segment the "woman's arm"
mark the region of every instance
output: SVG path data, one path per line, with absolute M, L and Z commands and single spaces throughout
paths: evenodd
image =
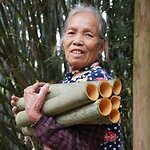
M 72 149 L 81 150 L 94 150 L 98 149 L 101 137 L 103 133 L 101 132 L 103 131 L 101 127 L 97 125 L 92 125 L 86 126 L 84 125 L 74 126 L 66 128 L 63 127 L 56 122 L 55 121 L 52 117 L 48 117 L 43 115 L 33 126 L 34 130 L 34 136 L 38 139 L 43 143 L 49 146 L 50 148 L 60 150 L 64 149 L 69 150 L 74 150 Z

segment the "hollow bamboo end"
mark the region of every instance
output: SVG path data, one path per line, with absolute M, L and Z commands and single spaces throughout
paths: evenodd
M 18 113 L 17 114 L 15 117 L 15 121 L 18 127 L 24 127 L 30 125 L 31 123 L 28 118 L 27 114 L 26 114 L 25 110 L 23 111 L 21 111 Z
M 106 80 L 102 81 L 99 85 L 99 92 L 102 97 L 110 97 L 112 94 L 112 87 L 110 83 L 107 81 Z
M 114 95 L 110 98 L 110 100 L 112 104 L 112 108 L 114 109 L 118 109 L 120 106 L 120 98 L 118 96 Z
M 102 116 L 106 116 L 110 114 L 112 109 L 112 105 L 109 99 L 105 98 L 102 98 L 99 103 L 99 111 Z
M 87 83 L 86 88 L 86 92 L 89 99 L 94 101 L 98 99 L 99 95 L 98 89 L 97 88 L 94 84 L 90 83 Z
M 113 92 L 115 95 L 119 95 L 122 89 L 122 84 L 120 79 L 116 79 L 113 84 Z
M 32 136 L 33 134 L 33 129 L 30 127 L 22 127 L 21 129 L 23 134 L 27 136 Z
M 113 123 L 117 123 L 120 119 L 120 113 L 117 109 L 113 109 L 109 115 L 109 120 Z
M 24 97 L 19 98 L 16 102 L 16 105 L 18 109 L 18 111 L 24 110 L 25 108 Z

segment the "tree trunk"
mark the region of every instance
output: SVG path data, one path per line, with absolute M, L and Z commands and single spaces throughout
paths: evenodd
M 136 150 L 149 150 L 150 148 L 150 0 L 142 0 L 144 1 L 139 0 L 135 0 L 135 17 L 134 24 L 135 22 L 134 31 L 134 56 L 133 77 L 133 149 Z

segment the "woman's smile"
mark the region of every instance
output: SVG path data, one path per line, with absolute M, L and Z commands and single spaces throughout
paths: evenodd
M 72 57 L 79 58 L 83 56 L 84 56 L 85 52 L 82 50 L 77 49 L 73 49 L 72 51 L 71 49 L 71 53 Z

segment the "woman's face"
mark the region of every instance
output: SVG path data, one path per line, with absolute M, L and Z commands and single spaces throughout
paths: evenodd
M 102 45 L 98 36 L 98 25 L 97 21 L 95 17 L 92 13 L 84 12 L 75 15 L 71 18 L 70 19 L 67 26 L 63 39 L 63 45 L 66 59 L 72 71 L 76 69 L 80 69 L 85 67 L 89 65 L 94 62 L 98 58 L 99 54 L 103 49 L 104 48 Z

